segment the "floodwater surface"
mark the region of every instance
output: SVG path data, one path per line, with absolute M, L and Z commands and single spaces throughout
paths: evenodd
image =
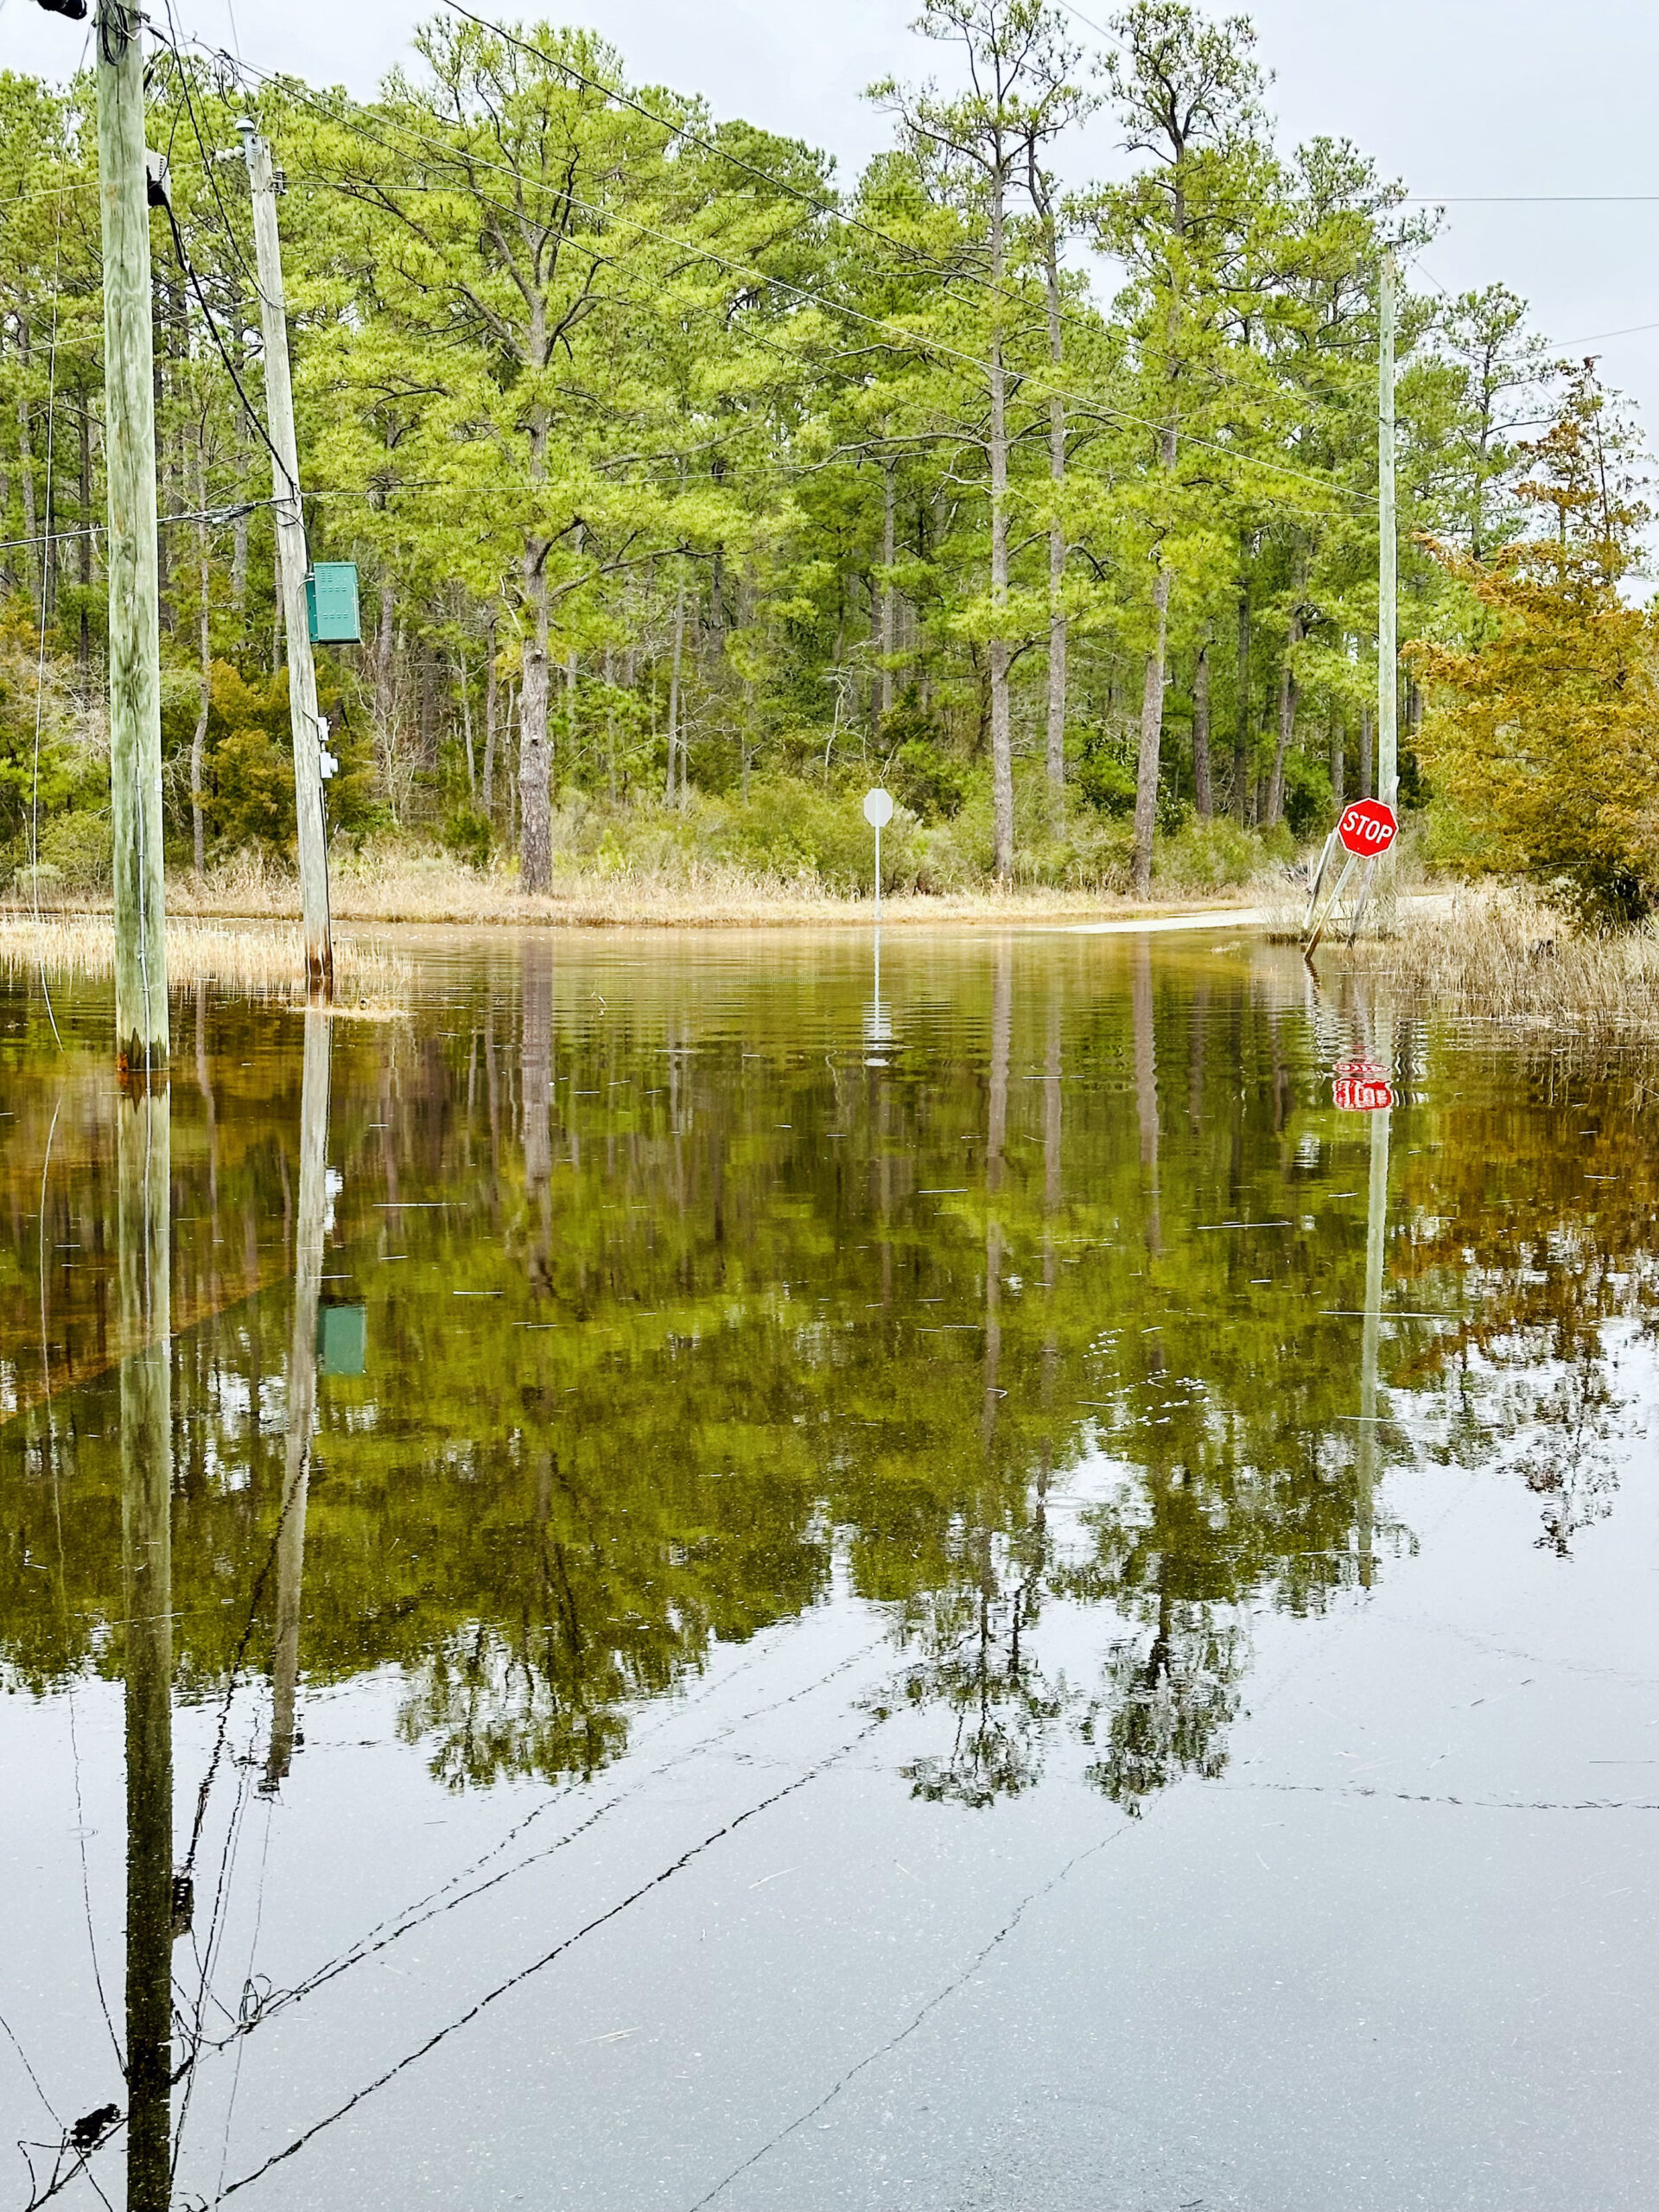
M 833 935 L 420 939 L 407 1008 L 333 1020 L 196 989 L 175 999 L 171 1091 L 123 1100 L 110 1071 L 108 995 L 88 985 L 46 1006 L 22 980 L 0 991 L 0 1883 L 1 2205 L 673 2212 L 1572 2212 L 1651 2203 L 1659 2190 L 1655 1328 L 1659 1312 L 1659 1094 L 1643 1056 L 1483 1039 L 1332 985 L 1248 940 L 916 935 Z

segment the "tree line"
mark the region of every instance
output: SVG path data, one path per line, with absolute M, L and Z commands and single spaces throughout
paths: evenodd
M 281 213 L 312 557 L 359 564 L 364 642 L 321 653 L 321 684 L 345 772 L 330 792 L 334 831 L 435 834 L 467 859 L 514 852 L 526 888 L 546 888 L 563 851 L 625 854 L 715 817 L 763 861 L 823 861 L 823 800 L 885 778 L 926 854 L 1000 878 L 1148 880 L 1164 842 L 1184 832 L 1254 859 L 1371 787 L 1376 682 L 1377 308 L 1383 256 L 1401 264 L 1399 442 L 1402 637 L 1466 644 L 1476 571 L 1526 532 L 1527 433 L 1556 409 L 1562 374 L 1503 284 L 1451 299 L 1410 285 L 1432 220 L 1346 140 L 1279 146 L 1249 20 L 1144 0 L 1114 16 L 1104 55 L 1087 54 L 1050 0 L 925 0 L 917 22 L 938 76 L 872 86 L 893 138 L 849 187 L 828 155 L 630 76 L 621 57 L 588 31 L 435 16 L 372 101 L 256 73 L 188 41 L 155 48 L 149 137 L 168 157 L 170 208 L 153 219 L 167 802 L 180 860 L 289 843 L 294 808 L 247 191 L 235 123 L 253 111 L 286 173 Z M 99 738 L 103 639 L 102 334 L 92 86 L 1 75 L 0 124 L 0 834 L 14 871 L 94 869 L 109 831 Z M 1068 188 L 1077 134 L 1106 122 L 1127 156 L 1120 177 Z M 1422 702 L 1408 651 L 1402 783 L 1419 791 Z

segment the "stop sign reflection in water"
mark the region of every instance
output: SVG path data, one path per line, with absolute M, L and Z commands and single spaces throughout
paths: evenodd
M 1376 1111 L 1387 1109 L 1394 1104 L 1394 1095 L 1389 1084 L 1350 1077 L 1338 1077 L 1332 1083 L 1333 1104 L 1340 1109 L 1351 1111 Z
M 1395 1102 L 1386 1068 L 1379 1062 L 1363 1058 L 1339 1061 L 1333 1071 L 1332 1097 L 1335 1107 L 1346 1111 L 1376 1111 L 1389 1109 Z
M 1338 839 L 1346 850 L 1361 856 L 1376 857 L 1387 850 L 1397 835 L 1397 820 L 1391 808 L 1378 799 L 1364 799 L 1345 808 L 1338 827 Z

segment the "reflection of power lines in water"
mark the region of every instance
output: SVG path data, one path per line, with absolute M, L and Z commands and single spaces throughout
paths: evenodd
M 225 2049 L 257 2026 L 439 1916 L 487 1892 L 574 1842 L 651 1784 L 691 1759 L 702 1758 L 745 1726 L 810 1696 L 880 1648 L 880 1638 L 850 1654 L 814 1681 L 781 1699 L 752 1709 L 645 1773 L 551 1842 L 467 1890 L 458 1887 L 511 1846 L 525 1829 L 582 1784 L 575 1783 L 532 1811 L 492 1848 L 436 1888 L 376 1927 L 303 1980 L 262 2000 L 238 2021 L 232 2035 L 203 2043 L 203 2049 Z
M 704 1836 L 667 1866 L 535 1960 L 497 1984 L 460 2014 L 256 2168 L 223 2188 L 213 2202 L 223 2202 L 302 2150 L 314 2139 L 497 2002 L 675 1877 L 738 1829 L 819 1778 L 880 1728 L 884 1717 L 880 1715 L 843 1745 L 787 1783 Z
M 253 1748 L 235 1758 L 243 1780 L 227 1831 L 194 2023 L 181 2035 L 185 2051 L 171 2078 L 187 2087 L 172 2152 L 175 2169 L 194 2075 L 204 2056 L 236 2045 L 239 2049 L 256 2027 L 431 1920 L 485 1893 L 564 1847 L 658 1778 L 714 1748 L 742 1728 L 810 1696 L 880 1648 L 876 1637 L 790 1694 L 748 1709 L 660 1764 L 550 1844 L 467 1890 L 448 1895 L 569 1793 L 565 1790 L 535 1809 L 480 1858 L 296 1986 L 264 1999 L 247 1982 L 236 2015 L 209 1988 L 213 1962 L 218 1958 L 236 1856 L 236 1833 L 253 1793 L 249 1778 L 258 1762 Z M 518 1983 L 532 1975 L 664 1883 L 719 1841 L 842 1761 L 880 1726 L 882 1715 L 849 1741 L 705 1837 L 626 1896 L 484 1997 L 266 2164 L 287 2157 Z M 87 2163 L 94 2153 L 116 2141 L 126 2127 L 128 2114 L 111 2106 L 86 2117 L 98 2124 L 81 2144 L 66 2129 L 60 2143 L 30 2146 L 55 2153 L 58 2161 L 46 2185 L 34 2189 L 25 2212 L 34 2212 L 84 2173 L 96 2189 L 99 2184 Z M 213 2037 L 204 2031 L 204 2014 L 211 2003 L 232 2024 L 231 2033 Z M 215 2203 L 257 2177 L 251 2174 L 219 2189 Z M 223 1721 L 215 1740 L 215 1763 L 230 1731 Z

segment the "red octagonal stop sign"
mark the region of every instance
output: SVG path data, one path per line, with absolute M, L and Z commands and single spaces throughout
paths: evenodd
M 1388 804 L 1374 798 L 1357 802 L 1346 808 L 1337 828 L 1339 842 L 1350 852 L 1361 856 L 1375 857 L 1388 850 L 1397 835 L 1397 820 Z

